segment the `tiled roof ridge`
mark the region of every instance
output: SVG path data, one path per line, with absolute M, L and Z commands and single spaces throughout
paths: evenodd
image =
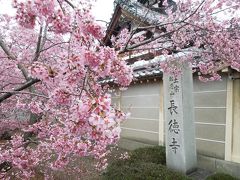
M 138 2 L 135 0 L 115 0 L 114 2 L 120 6 L 121 8 L 129 13 L 133 16 L 137 17 L 138 18 L 143 22 L 144 22 L 148 24 L 155 25 L 160 23 L 163 16 L 167 16 L 165 15 L 160 13 L 152 10 L 148 8 L 142 4 Z

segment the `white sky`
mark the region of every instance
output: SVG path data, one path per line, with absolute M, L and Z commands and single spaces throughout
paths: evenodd
M 113 1 L 115 0 L 96 0 L 96 3 L 94 3 L 93 8 L 93 15 L 95 16 L 96 20 L 101 20 L 109 22 L 111 17 L 113 13 Z M 0 0 L 0 14 L 4 14 L 6 13 L 10 15 L 14 15 L 14 10 L 11 6 L 11 4 L 12 0 Z M 230 17 L 227 15 L 223 13 L 218 13 L 217 16 L 219 20 L 229 19 Z M 240 10 L 236 10 L 235 12 L 235 16 L 240 16 Z M 102 26 L 106 27 L 106 23 L 99 22 Z
M 11 2 L 13 1 L 7 0 L 0 0 L 0 13 L 3 14 L 7 14 L 5 13 L 12 15 L 14 14 L 14 11 L 11 7 Z
M 115 0 L 97 0 L 93 7 L 93 14 L 97 20 L 103 20 L 109 22 L 110 19 L 112 15 L 113 11 L 113 1 Z M 4 14 L 6 13 L 10 15 L 14 15 L 14 11 L 12 7 L 11 6 L 11 0 L 0 0 L 0 14 Z
M 97 0 L 97 1 L 94 7 L 93 8 L 93 14 L 96 18 L 98 20 L 103 20 L 109 22 L 110 19 L 112 15 L 113 11 L 113 1 L 115 0 Z

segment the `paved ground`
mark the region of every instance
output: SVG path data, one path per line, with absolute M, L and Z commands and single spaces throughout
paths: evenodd
M 193 178 L 195 180 L 205 180 L 209 175 L 213 174 L 213 172 L 203 169 L 196 169 L 198 170 L 194 172 L 189 175 L 189 177 Z

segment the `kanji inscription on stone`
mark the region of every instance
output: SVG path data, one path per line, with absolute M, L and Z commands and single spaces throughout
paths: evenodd
M 165 122 L 166 144 L 167 166 L 170 168 L 184 173 L 188 173 L 192 171 L 196 168 L 197 163 L 196 156 L 195 128 L 194 121 L 193 95 L 192 94 L 193 88 L 192 71 L 187 65 L 183 64 L 182 67 L 182 74 L 179 76 L 164 74 L 163 80 L 164 92 L 164 106 Z

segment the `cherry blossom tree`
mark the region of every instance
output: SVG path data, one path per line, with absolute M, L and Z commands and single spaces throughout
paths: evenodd
M 0 145 L 0 173 L 2 178 L 13 176 L 27 179 L 34 175 L 34 171 L 37 167 L 43 171 L 50 169 L 59 170 L 63 169 L 67 171 L 69 163 L 75 162 L 78 157 L 91 156 L 98 160 L 97 168 L 104 169 L 107 163 L 105 157 L 108 152 L 108 145 L 115 144 L 119 138 L 120 132 L 120 122 L 127 116 L 111 106 L 111 97 L 108 92 L 108 86 L 98 83 L 103 78 L 110 77 L 114 79 L 116 84 L 124 87 L 129 85 L 132 79 L 131 70 L 124 61 L 120 60 L 117 53 L 114 49 L 101 45 L 104 31 L 95 21 L 90 12 L 92 2 L 83 0 L 79 1 L 57 0 L 30 0 L 26 1 L 14 0 L 12 5 L 16 10 L 16 16 L 1 15 L 0 44 L 0 60 L 1 64 L 0 73 L 0 102 L 1 110 L 0 124 L 1 134 L 5 131 L 11 131 L 11 138 Z M 69 171 L 78 171 L 78 167 L 72 167 Z
M 50 169 L 78 171 L 78 167 L 67 167 L 78 158 L 76 157 L 92 156 L 98 160 L 97 168 L 102 169 L 106 167 L 106 157 L 108 145 L 115 144 L 119 138 L 120 130 L 120 123 L 127 115 L 111 106 L 111 97 L 108 92 L 108 85 L 101 84 L 100 80 L 106 78 L 112 78 L 116 84 L 122 87 L 126 87 L 131 83 L 132 77 L 131 69 L 119 57 L 131 51 L 138 52 L 146 49 L 166 55 L 170 55 L 180 51 L 187 54 L 182 58 L 178 58 L 178 62 L 186 61 L 198 68 L 201 75 L 210 75 L 210 80 L 219 79 L 217 70 L 229 66 L 240 71 L 239 48 L 240 43 L 239 36 L 239 17 L 233 15 L 239 7 L 239 0 L 234 0 L 230 2 L 226 0 L 184 0 L 176 3 L 177 7 L 171 5 L 169 1 L 163 2 L 167 16 L 162 16 L 158 24 L 143 27 L 139 26 L 131 32 L 125 31 L 117 38 L 113 39 L 114 48 L 104 46 L 101 41 L 104 35 L 104 31 L 95 21 L 90 12 L 92 1 L 81 0 L 13 0 L 13 6 L 16 10 L 16 15 L 12 17 L 5 15 L 0 15 L 0 60 L 1 64 L 0 71 L 0 128 L 1 132 L 6 130 L 11 132 L 9 139 L 0 145 L 0 176 L 7 179 L 10 175 L 26 179 L 32 177 L 36 168 L 44 172 Z M 177 67 L 172 64 L 171 59 L 161 64 L 161 68 L 167 72 L 178 72 Z M 136 32 L 141 29 L 155 31 L 155 35 L 148 39 L 143 36 L 137 36 Z M 216 14 L 226 11 L 231 18 L 220 22 Z M 204 77 L 202 76 L 202 80 L 209 80 Z M 191 51 L 190 55 L 185 51 Z

